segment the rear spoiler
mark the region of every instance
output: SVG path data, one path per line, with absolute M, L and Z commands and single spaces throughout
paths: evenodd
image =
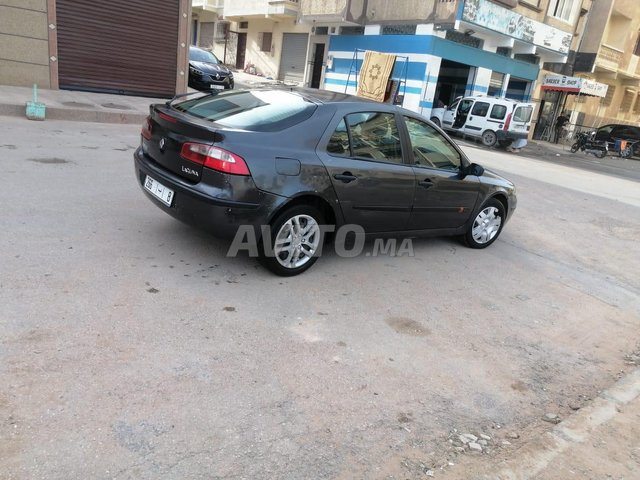
M 174 101 L 178 99 L 197 94 L 203 94 L 201 95 L 203 96 L 199 98 L 204 98 L 208 96 L 216 96 L 219 92 L 219 90 L 211 90 L 207 92 L 202 92 L 198 91 L 194 92 L 189 92 L 181 94 L 176 95 L 165 103 L 167 106 L 171 106 Z

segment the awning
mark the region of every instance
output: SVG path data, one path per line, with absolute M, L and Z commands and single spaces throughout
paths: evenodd
M 597 82 L 587 79 L 576 77 L 570 77 L 558 75 L 547 75 L 544 79 L 541 88 L 543 90 L 563 91 L 571 94 L 588 95 L 590 96 L 605 97 L 608 89 L 608 85 Z

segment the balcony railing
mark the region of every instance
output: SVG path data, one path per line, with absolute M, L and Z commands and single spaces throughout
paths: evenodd
M 222 9 L 224 6 L 224 0 L 192 0 L 192 8 L 197 8 L 209 11 L 216 11 Z
M 268 14 L 272 16 L 293 17 L 297 17 L 300 9 L 300 4 L 299 0 L 269 0 Z
M 616 49 L 609 47 L 605 45 L 601 45 L 597 58 L 597 63 L 609 68 L 618 69 L 621 61 L 623 53 Z

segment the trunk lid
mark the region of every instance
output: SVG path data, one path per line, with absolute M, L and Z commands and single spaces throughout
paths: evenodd
M 151 134 L 149 140 L 143 137 L 142 141 L 144 152 L 161 166 L 181 177 L 194 183 L 198 183 L 202 177 L 203 166 L 185 159 L 180 154 L 183 145 L 187 142 L 194 142 L 209 145 L 221 140 L 222 136 L 212 127 L 212 122 L 207 122 L 207 125 L 198 125 L 198 119 L 177 111 L 163 104 L 156 104 L 150 106 L 150 116 Z

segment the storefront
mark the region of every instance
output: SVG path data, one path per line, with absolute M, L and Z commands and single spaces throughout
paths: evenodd
M 570 122 L 573 129 L 581 129 L 585 126 L 582 120 L 584 116 L 581 106 L 588 99 L 594 99 L 588 101 L 597 101 L 600 107 L 600 99 L 606 97 L 608 86 L 585 78 L 556 75 L 546 75 L 540 88 L 543 93 L 533 138 L 548 141 L 553 140 L 553 127 L 558 116 L 563 112 L 569 113 Z M 575 96 L 572 106 L 572 110 L 568 112 L 567 101 L 568 95 Z

